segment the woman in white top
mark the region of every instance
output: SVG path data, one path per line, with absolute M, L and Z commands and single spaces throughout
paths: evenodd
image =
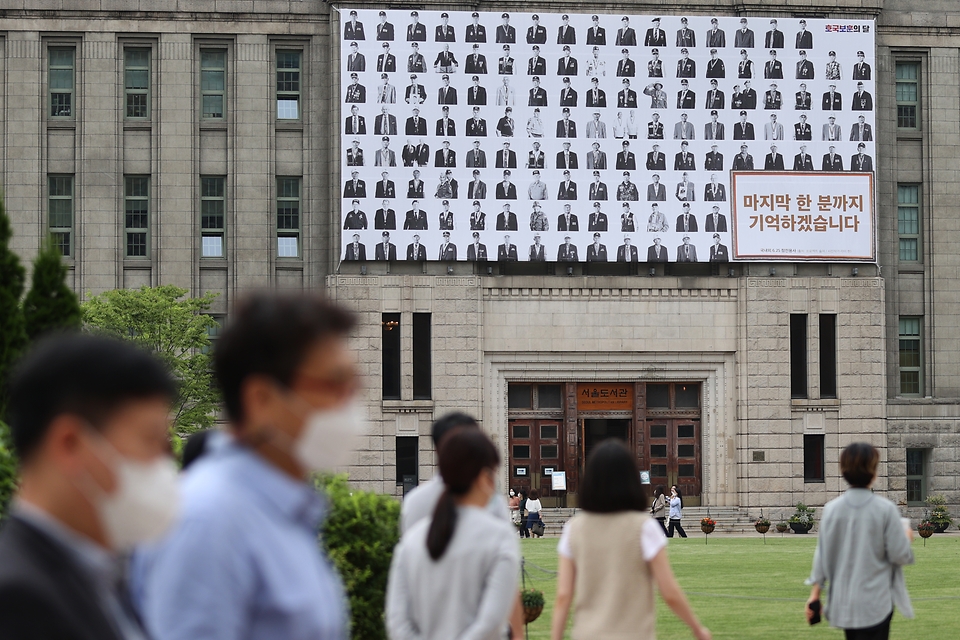
M 667 557 L 666 540 L 659 524 L 647 514 L 647 499 L 641 484 L 634 456 L 620 440 L 610 439 L 598 444 L 587 460 L 579 495 L 581 511 L 564 526 L 558 548 L 560 558 L 557 593 L 552 623 L 551 640 L 562 640 L 572 602 L 574 606 L 574 624 L 572 636 L 575 640 L 591 640 L 597 638 L 635 638 L 645 640 L 655 637 L 655 614 L 654 585 L 658 588 L 665 602 L 690 628 L 697 640 L 711 640 L 711 634 L 697 619 L 676 580 Z
M 406 532 L 395 549 L 389 577 L 386 608 L 387 630 L 391 640 L 504 640 L 508 631 L 508 618 L 517 599 L 520 558 L 519 544 L 509 521 L 491 514 L 486 508 L 496 490 L 495 470 L 499 465 L 499 453 L 487 436 L 477 429 L 462 429 L 443 438 L 439 453 L 439 468 L 445 487 L 431 519 L 420 520 Z
M 688 537 L 681 525 L 682 513 L 682 496 L 679 489 L 675 486 L 671 486 L 671 494 L 669 502 L 669 524 L 667 533 L 667 537 L 672 538 L 676 529 L 682 539 Z
M 543 508 L 539 499 L 539 492 L 535 489 L 531 489 L 526 505 L 526 509 L 528 514 L 527 519 L 527 526 L 530 531 L 532 531 L 534 522 L 541 522 L 540 512 Z

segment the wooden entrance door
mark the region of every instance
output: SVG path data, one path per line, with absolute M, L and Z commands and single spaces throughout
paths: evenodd
M 644 452 L 651 474 L 651 484 L 655 487 L 662 484 L 669 490 L 670 486 L 676 484 L 685 498 L 699 498 L 702 488 L 701 428 L 699 419 L 667 418 L 648 418 L 646 424 L 646 446 L 648 450 Z
M 551 475 L 553 470 L 564 470 L 561 462 L 563 434 L 561 420 L 514 419 L 509 421 L 510 481 L 511 488 L 528 490 L 534 488 L 538 489 L 542 498 L 547 498 L 546 506 L 553 506 L 552 502 L 556 496 L 552 489 L 552 480 Z

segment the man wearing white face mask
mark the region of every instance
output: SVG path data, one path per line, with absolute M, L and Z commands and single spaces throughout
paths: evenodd
M 137 544 L 158 537 L 175 521 L 179 504 L 176 466 L 171 457 L 168 439 L 171 404 L 177 390 L 163 364 L 131 345 L 103 337 L 75 335 L 44 340 L 22 361 L 11 382 L 8 415 L 13 442 L 21 462 L 21 484 L 9 518 L 0 532 L 0 636 L 5 640 L 56 638 L 60 640 L 146 640 L 146 636 L 128 597 L 118 556 Z
M 230 424 L 230 433 L 215 441 L 183 477 L 184 508 L 180 525 L 146 557 L 142 592 L 144 621 L 155 640 L 274 640 L 346 640 L 348 627 L 347 606 L 341 581 L 318 545 L 317 532 L 327 506 L 309 481 L 312 473 L 347 464 L 365 426 L 356 398 L 358 379 L 354 354 L 347 348 L 347 335 L 355 322 L 351 315 L 318 296 L 257 293 L 238 302 L 214 352 L 214 369 Z

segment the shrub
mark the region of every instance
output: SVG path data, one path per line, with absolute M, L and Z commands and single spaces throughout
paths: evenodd
M 351 491 L 347 483 L 347 475 L 323 476 L 317 482 L 325 491 L 330 500 L 330 511 L 321 534 L 321 542 L 343 580 L 349 599 L 351 614 L 351 637 L 356 640 L 386 640 L 384 617 L 387 581 L 393 550 L 399 539 L 400 503 L 392 497 L 363 491 Z
M 0 421 L 0 521 L 5 517 L 9 503 L 15 493 L 17 486 L 17 461 L 9 442 L 7 428 L 5 424 Z

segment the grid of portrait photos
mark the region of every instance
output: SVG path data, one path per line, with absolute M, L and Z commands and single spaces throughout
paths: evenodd
M 780 171 L 874 171 L 874 39 L 873 22 L 755 17 L 351 10 L 341 9 L 342 258 L 346 260 L 723 262 L 731 260 L 730 171 L 769 170 L 772 188 Z

